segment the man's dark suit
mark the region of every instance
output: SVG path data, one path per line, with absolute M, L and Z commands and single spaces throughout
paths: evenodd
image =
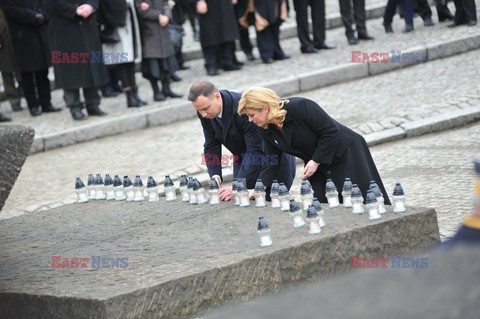
M 234 155 L 238 156 L 237 165 L 234 165 L 233 177 L 246 178 L 247 182 L 247 188 L 252 189 L 263 165 L 248 159 L 244 154 L 256 155 L 258 157 L 264 155 L 263 149 L 264 141 L 259 127 L 253 123 L 249 122 L 247 116 L 242 116 L 237 113 L 238 103 L 242 94 L 225 90 L 220 90 L 223 104 L 222 122 L 221 126 L 216 119 L 205 119 L 197 112 L 203 128 L 205 138 L 204 153 L 221 158 L 221 148 L 222 144 Z M 278 163 L 281 174 L 278 178 L 280 182 L 284 182 L 289 189 L 295 176 L 295 158 L 289 155 L 278 158 Z M 211 165 L 207 165 L 209 176 L 219 175 L 222 178 L 222 170 L 221 163 L 216 163 Z M 264 185 L 271 186 L 271 182 Z

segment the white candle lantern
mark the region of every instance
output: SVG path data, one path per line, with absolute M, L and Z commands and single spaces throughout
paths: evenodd
M 302 216 L 302 209 L 301 209 L 299 204 L 293 199 L 291 199 L 289 203 L 290 209 L 289 207 L 290 215 L 293 219 L 293 226 L 296 228 L 302 227 L 306 224 Z
M 194 185 L 195 183 L 193 177 L 189 177 L 188 180 L 187 193 L 188 191 L 189 197 L 189 203 L 195 205 L 198 203 L 194 191 Z
M 89 174 L 87 179 L 87 183 L 88 195 L 90 200 L 94 200 L 96 197 L 96 192 L 95 177 L 92 175 L 94 174 Z
M 208 202 L 208 200 L 206 196 L 205 191 L 203 187 L 199 181 L 195 178 L 194 180 L 194 184 L 193 188 L 197 201 L 198 204 L 204 204 Z
M 393 212 L 396 213 L 402 213 L 406 211 L 405 200 L 405 196 L 403 188 L 401 184 L 402 183 L 396 183 L 395 187 L 394 188 L 392 199 L 393 205 Z
M 386 211 L 384 204 L 384 199 L 381 191 L 377 184 L 376 185 L 375 181 L 371 181 L 370 184 L 370 189 L 372 190 L 376 197 L 378 202 L 378 210 L 379 214 L 383 214 L 387 212 Z
M 136 175 L 136 177 L 133 183 L 134 195 L 134 201 L 143 201 L 144 199 L 144 186 L 140 176 L 138 175 Z
M 105 193 L 106 195 L 106 200 L 114 200 L 115 198 L 115 193 L 113 185 L 113 180 L 109 174 L 106 174 L 104 182 Z
M 84 203 L 89 201 L 88 192 L 88 191 L 80 177 L 77 177 L 75 183 L 75 191 L 77 195 L 78 203 Z
M 368 190 L 367 192 L 366 199 L 366 204 L 370 220 L 374 220 L 382 218 L 378 211 L 378 202 L 376 197 L 372 190 Z
M 177 197 L 176 196 L 176 190 L 173 182 L 169 175 L 166 175 L 164 181 L 164 189 L 165 193 L 166 201 L 175 201 Z
M 133 184 L 129 177 L 128 176 L 124 176 L 123 185 L 126 196 L 126 200 L 129 201 L 133 201 L 135 197 L 135 193 L 133 188 Z
M 189 202 L 189 196 L 187 186 L 188 188 L 188 180 L 186 175 L 181 175 L 180 180 L 179 189 L 181 193 L 182 198 L 182 202 Z
M 303 180 L 301 186 L 300 191 L 303 208 L 303 210 L 307 211 L 310 205 L 312 204 L 313 196 L 309 182 L 307 180 Z
M 352 203 L 352 213 L 357 214 L 361 214 L 364 212 L 363 201 L 363 197 L 361 192 L 357 184 L 353 184 L 352 187 L 351 199 Z
M 320 203 L 317 198 L 313 198 L 312 203 L 312 204 L 315 208 L 317 213 L 319 216 L 319 224 L 322 229 L 326 225 L 323 217 L 324 216 L 324 212 L 322 208 Z
M 320 218 L 314 206 L 310 205 L 307 211 L 307 216 L 306 220 L 309 227 L 309 234 L 317 234 L 321 232 L 321 228 L 319 222 Z
M 153 177 L 154 176 L 149 176 L 147 180 L 147 188 L 146 188 L 148 200 L 150 202 L 155 202 L 159 201 L 158 191 L 158 187 L 156 182 Z
M 234 204 L 237 206 L 241 205 L 240 204 L 240 198 L 238 192 L 238 183 L 236 178 L 234 178 L 232 184 L 232 195 L 234 199 Z
M 349 208 L 352 207 L 351 195 L 353 186 L 351 181 L 350 178 L 346 178 L 342 189 L 343 205 L 345 208 Z
M 215 178 L 211 178 L 209 184 L 209 185 L 210 205 L 216 205 L 220 203 L 219 191 L 219 187 Z
M 242 207 L 246 207 L 250 205 L 250 203 L 248 191 L 245 185 L 242 181 L 238 181 L 237 179 L 238 190 L 237 190 L 240 202 L 240 206 Z
M 288 189 L 284 184 L 285 183 L 280 183 L 279 192 L 279 198 L 282 212 L 283 211 L 289 211 L 290 209 L 290 197 Z
M 261 179 L 257 179 L 254 190 L 255 202 L 256 203 L 255 206 L 258 207 L 265 207 L 266 205 L 266 194 L 264 184 L 263 184 Z
M 118 175 L 114 175 L 113 184 L 113 186 L 115 194 L 115 200 L 117 201 L 121 201 L 126 199 L 126 194 L 125 194 L 122 181 Z
M 280 186 L 277 180 L 273 180 L 270 190 L 271 206 L 273 208 L 280 208 L 281 206 L 281 204 L 279 198 L 279 188 Z
M 338 207 L 339 205 L 338 193 L 337 189 L 335 185 L 331 179 L 327 179 L 326 184 L 326 191 L 325 195 L 326 197 L 330 208 Z
M 104 182 L 101 175 L 99 174 L 97 174 L 95 180 L 95 199 L 98 200 L 102 200 L 106 199 Z
M 262 217 L 259 217 L 258 226 L 258 232 L 260 236 L 260 245 L 263 249 L 263 247 L 267 247 L 272 245 L 271 231 L 266 220 Z

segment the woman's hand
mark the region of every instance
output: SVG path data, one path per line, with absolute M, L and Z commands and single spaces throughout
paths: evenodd
M 159 23 L 162 27 L 166 27 L 168 25 L 169 21 L 169 17 L 165 15 L 160 14 L 159 17 Z
M 306 165 L 304 168 L 304 172 L 303 179 L 305 179 L 311 176 L 317 171 L 319 164 L 315 162 L 312 160 L 310 160 Z
M 201 1 L 197 2 L 197 10 L 198 14 L 206 14 L 208 10 L 207 3 L 204 1 Z
M 90 4 L 83 4 L 78 7 L 77 6 L 76 13 L 79 17 L 80 16 L 85 19 L 87 18 L 93 13 L 94 9 Z

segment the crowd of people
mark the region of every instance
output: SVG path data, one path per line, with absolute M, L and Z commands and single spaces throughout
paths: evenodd
M 151 84 L 154 101 L 163 101 L 167 98 L 181 98 L 171 88 L 171 81 L 182 81 L 175 71 L 188 68 L 182 57 L 183 24 L 189 20 L 195 39 L 200 42 L 206 74 L 214 76 L 219 74 L 219 70 L 228 71 L 241 70 L 243 63 L 236 58 L 235 49 L 237 40 L 248 61 L 256 60 L 248 29 L 256 31 L 257 45 L 261 61 L 266 64 L 291 58 L 282 50 L 280 39 L 280 25 L 286 20 L 292 5 L 295 13 L 300 52 L 310 54 L 326 49 L 334 49 L 336 45 L 326 42 L 325 0 L 97 0 L 0 0 L 0 68 L 3 78 L 4 92 L 14 111 L 22 111 L 20 101 L 22 91 L 31 115 L 38 116 L 44 113 L 62 111 L 61 107 L 52 105 L 48 70 L 52 65 L 55 75 L 55 87 L 63 89 L 65 102 L 74 120 L 87 119 L 84 108 L 89 116 L 102 116 L 106 114 L 100 107 L 101 96 L 110 97 L 125 94 L 127 107 L 140 107 L 148 103 L 139 95 L 135 77 L 136 65 L 140 65 L 142 74 Z M 340 11 L 348 44 L 355 45 L 360 40 L 375 40 L 366 30 L 365 0 L 339 0 Z M 415 11 L 422 17 L 425 26 L 432 26 L 432 14 L 427 0 L 388 0 L 384 16 L 383 24 L 387 33 L 393 32 L 392 19 L 398 7 L 405 21 L 404 33 L 414 31 L 413 16 Z M 451 27 L 462 25 L 474 26 L 477 22 L 475 0 L 454 0 L 456 11 L 454 16 L 450 11 L 445 0 L 435 0 L 439 21 L 452 20 Z M 10 120 L 0 113 L 0 121 Z M 309 10 L 311 14 L 311 31 L 308 22 Z

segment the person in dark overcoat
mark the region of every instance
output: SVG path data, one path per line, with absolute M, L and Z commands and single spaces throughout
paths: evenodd
M 200 0 L 196 3 L 200 29 L 200 42 L 202 49 L 207 74 L 213 76 L 218 74 L 218 69 L 221 68 L 226 71 L 240 70 L 240 66 L 235 63 L 235 42 L 239 37 L 238 27 L 233 4 L 234 0 Z
M 51 105 L 50 83 L 48 77 L 48 69 L 50 65 L 50 50 L 48 38 L 48 19 L 41 6 L 41 0 L 1 0 L 0 2 L 8 22 L 11 39 L 15 56 L 17 70 L 21 73 L 23 89 L 31 115 L 36 117 L 44 112 L 56 112 L 62 110 Z
M 103 54 L 97 26 L 96 11 L 98 10 L 99 0 L 43 0 L 47 2 L 45 7 L 51 17 L 49 25 L 50 46 L 53 53 L 60 52 L 61 56 L 52 57 L 55 74 L 56 88 L 64 88 L 64 99 L 71 112 L 73 119 L 78 120 L 86 119 L 82 109 L 79 88 L 83 90 L 87 112 L 91 116 L 103 116 L 107 114 L 99 108 L 100 100 L 98 88 L 109 81 L 107 72 L 102 58 L 100 62 L 96 59 L 94 64 L 92 53 Z M 63 55 L 68 56 L 70 63 L 65 63 Z M 88 54 L 88 57 L 81 58 L 80 54 Z
M 314 195 L 322 202 L 326 202 L 325 189 L 327 179 L 332 179 L 340 194 L 345 178 L 350 178 L 353 183 L 357 184 L 365 198 L 371 180 L 375 180 L 382 192 L 386 204 L 391 204 L 365 140 L 362 136 L 334 120 L 315 102 L 305 98 L 297 97 L 281 100 L 274 91 L 260 87 L 255 87 L 247 90 L 243 93 L 238 108 L 238 113 L 247 115 L 250 121 L 263 128 L 263 135 L 265 142 L 265 154 L 272 154 L 288 153 L 302 159 L 305 163 L 303 179 L 308 178 L 314 190 Z M 278 167 L 265 165 L 259 177 L 267 183 L 276 178 L 278 171 Z M 342 195 L 339 199 L 342 203 Z
M 139 12 L 142 41 L 142 72 L 144 77 L 150 81 L 154 95 L 154 101 L 164 101 L 166 97 L 177 98 L 183 96 L 173 92 L 170 86 L 171 75 L 178 69 L 178 64 L 176 60 L 174 48 L 169 33 L 168 26 L 172 17 L 170 9 L 166 0 L 144 0 L 139 5 Z M 162 82 L 162 92 L 158 86 L 158 81 Z
M 215 177 L 220 186 L 222 179 L 222 144 L 236 157 L 233 167 L 233 178 L 246 178 L 247 189 L 253 189 L 262 166 L 261 159 L 264 155 L 262 134 L 257 126 L 248 122 L 247 116 L 241 116 L 237 113 L 237 109 L 241 94 L 226 90 L 218 90 L 210 81 L 197 81 L 191 87 L 188 97 L 196 111 L 202 125 L 205 139 L 204 148 L 204 158 L 210 177 Z M 282 173 L 278 178 L 280 182 L 284 182 L 289 189 L 294 179 L 296 170 L 296 162 L 293 156 L 286 155 L 281 157 L 265 158 L 264 165 L 270 165 L 279 166 Z M 231 187 L 223 187 L 221 193 L 221 200 L 231 200 Z M 230 164 L 234 160 L 228 159 Z M 215 160 L 220 158 L 220 162 Z

